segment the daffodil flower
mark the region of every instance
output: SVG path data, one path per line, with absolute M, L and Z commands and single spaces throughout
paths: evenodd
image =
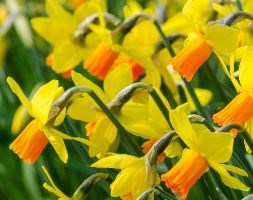
M 145 157 L 138 158 L 130 155 L 122 154 L 120 155 L 114 155 L 101 159 L 95 163 L 91 165 L 91 167 L 104 168 L 109 168 L 120 169 L 121 171 L 117 176 L 113 183 L 110 186 L 111 190 L 111 194 L 114 198 L 119 196 L 128 200 L 135 199 L 146 190 L 151 188 L 151 185 L 149 185 L 146 174 L 145 161 Z M 157 177 L 156 182 L 157 184 L 159 181 L 159 177 Z
M 186 80 L 191 81 L 193 77 L 196 72 L 201 66 L 209 57 L 213 52 L 220 55 L 227 55 L 235 51 L 238 46 L 239 42 L 239 30 L 227 26 L 215 25 L 208 25 L 201 30 L 201 28 L 198 23 L 199 12 L 207 11 L 208 5 L 208 0 L 200 1 L 192 0 L 188 0 L 183 8 L 183 12 L 185 16 L 193 28 L 194 32 L 193 34 L 190 34 L 189 40 L 184 49 L 178 53 L 175 57 L 171 59 L 170 63 Z
M 116 141 L 117 133 L 117 129 L 111 121 L 107 117 L 102 111 L 96 103 L 87 95 L 82 98 L 78 98 L 69 106 L 68 110 L 68 114 L 71 118 L 82 121 L 89 122 L 86 127 L 86 131 L 90 141 L 97 146 L 93 147 L 89 147 L 89 156 L 95 156 L 101 153 L 103 154 L 111 150 L 112 144 Z M 123 64 L 116 68 L 110 73 L 106 77 L 103 84 L 104 91 L 91 81 L 80 74 L 76 72 L 72 71 L 72 78 L 76 86 L 85 86 L 90 88 L 94 90 L 94 91 L 103 102 L 108 103 L 117 95 L 117 93 L 127 86 L 133 83 L 133 80 L 131 68 L 129 64 Z M 118 113 L 114 113 L 118 119 L 122 122 L 126 129 L 128 129 L 128 124 L 132 124 L 135 123 L 135 120 L 144 118 L 148 115 L 148 111 L 147 106 L 141 103 L 127 102 Z
M 57 117 L 54 124 L 47 124 L 51 116 L 51 111 L 53 103 L 60 94 L 63 93 L 63 88 L 58 86 L 58 80 L 53 80 L 39 88 L 30 101 L 28 99 L 23 92 L 19 85 L 10 77 L 8 77 L 7 81 L 11 89 L 18 97 L 22 103 L 25 107 L 30 116 L 34 118 L 25 128 L 22 132 L 10 145 L 10 149 L 14 151 L 18 156 L 26 162 L 31 164 L 35 162 L 38 158 L 47 144 L 50 142 L 61 160 L 66 163 L 68 159 L 68 154 L 63 139 L 73 139 L 84 143 L 85 144 L 90 144 L 87 140 L 80 138 L 74 138 L 54 129 L 53 125 L 58 125 L 64 120 L 65 114 L 65 110 L 62 111 Z
M 243 170 L 234 166 L 228 165 L 222 163 L 228 162 L 232 155 L 233 149 L 233 137 L 229 134 L 220 132 L 214 133 L 210 132 L 208 128 L 204 127 L 203 125 L 195 127 L 188 121 L 187 113 L 189 113 L 189 109 L 186 104 L 184 104 L 171 111 L 170 116 L 171 122 L 176 132 L 188 147 L 183 151 L 181 160 L 167 172 L 161 176 L 161 180 L 165 182 L 166 186 L 178 194 L 183 198 L 186 198 L 189 190 L 198 180 L 204 173 L 208 171 L 209 167 L 213 168 L 220 176 L 223 183 L 227 186 L 235 189 L 239 189 L 244 191 L 248 191 L 251 189 L 229 174 L 228 171 L 247 177 L 247 173 Z
M 72 14 L 66 10 L 55 0 L 46 0 L 46 11 L 49 17 L 38 17 L 34 18 L 31 22 L 34 29 L 48 42 L 52 45 L 53 49 L 52 69 L 58 73 L 63 73 L 77 66 L 81 61 L 87 57 L 100 40 L 100 38 L 95 34 L 89 34 L 83 42 L 79 44 L 79 42 L 74 40 L 74 34 L 77 30 L 81 22 L 88 16 L 98 12 L 100 10 L 104 11 L 106 8 L 105 1 L 89 0 L 84 3 L 75 10 L 74 14 Z
M 231 61 L 230 70 L 231 74 L 227 72 L 232 82 L 235 86 L 239 94 L 224 108 L 219 112 L 213 115 L 213 119 L 217 124 L 221 126 L 233 122 L 242 125 L 250 119 L 253 115 L 253 98 L 252 96 L 253 92 L 252 87 L 253 79 L 251 74 L 252 68 L 252 61 L 253 51 L 252 47 L 248 47 L 244 49 L 245 51 L 239 66 L 239 79 L 240 85 L 234 77 L 234 55 L 231 55 Z M 223 68 L 226 69 L 225 63 L 222 61 Z

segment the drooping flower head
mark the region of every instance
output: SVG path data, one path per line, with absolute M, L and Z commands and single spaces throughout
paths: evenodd
M 99 106 L 87 94 L 82 97 L 75 99 L 68 109 L 68 115 L 74 119 L 83 121 L 88 123 L 85 128 L 86 128 L 86 133 L 89 137 L 89 139 L 95 146 L 89 148 L 89 156 L 96 156 L 99 154 L 103 155 L 108 152 L 113 151 L 115 142 L 117 142 L 117 128 L 103 112 Z M 129 85 L 133 83 L 133 78 L 131 68 L 129 64 L 124 63 L 117 67 L 108 74 L 105 79 L 103 83 L 103 90 L 87 78 L 76 72 L 72 71 L 72 78 L 76 86 L 85 86 L 91 88 L 103 102 L 107 104 L 114 99 L 114 98 L 121 90 Z M 147 116 L 147 106 L 140 103 L 131 102 L 127 102 L 122 108 L 119 112 L 114 112 L 114 114 L 125 127 L 125 124 L 127 129 L 128 124 L 132 124 L 135 120 Z
M 54 125 L 59 125 L 63 120 L 65 116 L 65 110 L 62 111 L 55 116 L 53 111 L 52 113 L 52 106 L 57 97 L 63 92 L 63 88 L 58 86 L 58 81 L 53 80 L 39 88 L 30 101 L 28 99 L 25 95 L 22 90 L 19 86 L 12 78 L 8 77 L 7 81 L 11 89 L 18 97 L 22 103 L 25 107 L 30 116 L 34 118 L 24 129 L 20 135 L 10 144 L 10 149 L 14 151 L 18 156 L 26 162 L 31 164 L 35 162 L 38 158 L 48 143 L 50 142 L 62 161 L 65 163 L 67 162 L 68 156 L 66 148 L 63 139 L 74 139 L 82 142 L 88 144 L 88 142 L 84 139 L 73 138 L 53 128 Z M 47 123 L 54 117 L 54 122 L 52 125 Z
M 186 105 L 182 105 L 171 111 L 170 116 L 171 122 L 176 132 L 188 147 L 189 148 L 184 149 L 181 160 L 166 173 L 161 176 L 161 180 L 165 182 L 166 186 L 170 188 L 183 198 L 186 198 L 188 193 L 191 188 L 206 171 L 208 171 L 209 167 L 213 168 L 220 176 L 224 184 L 232 188 L 247 191 L 250 189 L 237 179 L 231 176 L 228 172 L 229 171 L 245 176 L 248 174 L 245 171 L 239 168 L 229 165 L 221 164 L 227 162 L 231 158 L 233 150 L 233 137 L 227 133 L 212 133 L 207 128 L 202 125 L 192 125 L 189 121 L 186 113 L 188 113 Z
M 239 41 L 238 35 L 239 31 L 233 28 L 227 26 L 217 25 L 212 24 L 205 27 L 200 27 L 198 20 L 199 20 L 200 15 L 198 12 L 206 11 L 205 15 L 207 15 L 208 2 L 207 0 L 201 1 L 192 0 L 188 0 L 183 8 L 183 12 L 189 23 L 191 23 L 194 31 L 193 36 L 190 37 L 188 42 L 184 49 L 180 52 L 172 59 L 170 63 L 187 81 L 191 81 L 193 77 L 196 72 L 201 66 L 209 57 L 213 52 L 217 54 L 226 54 L 230 53 L 234 51 L 238 45 Z
M 52 46 L 53 50 L 50 57 L 48 57 L 48 63 L 56 73 L 63 73 L 67 72 L 75 67 L 84 59 L 88 56 L 93 49 L 94 49 L 101 39 L 101 38 L 91 31 L 86 38 L 80 41 L 75 38 L 75 34 L 78 29 L 80 25 L 86 17 L 90 16 L 99 11 L 104 12 L 106 9 L 106 5 L 104 1 L 96 0 L 87 0 L 75 10 L 73 14 L 72 14 L 65 9 L 63 7 L 58 1 L 54 0 L 46 0 L 45 7 L 48 17 L 39 17 L 33 18 L 31 22 L 32 26 L 38 34 L 44 38 Z
M 252 63 L 253 51 L 252 47 L 246 47 L 245 51 L 239 66 L 239 77 L 240 85 L 234 77 L 233 73 L 234 69 L 234 63 L 233 56 L 231 56 L 231 66 L 230 66 L 232 74 L 228 74 L 229 76 L 236 88 L 239 93 L 228 105 L 219 112 L 213 115 L 213 119 L 218 125 L 222 126 L 228 123 L 233 123 L 231 122 L 237 123 L 241 125 L 244 125 L 253 115 L 253 98 L 252 96 L 253 92 L 252 87 L 253 81 L 252 70 L 253 68 Z
M 119 155 L 115 154 L 117 155 L 110 156 L 102 159 L 91 165 L 91 167 L 104 168 L 110 168 L 119 169 L 121 170 L 114 181 L 110 186 L 111 190 L 111 194 L 114 198 L 119 196 L 124 199 L 130 200 L 135 199 L 141 194 L 148 189 L 152 188 L 151 187 L 148 182 L 146 174 L 145 161 L 144 157 L 139 158 L 129 155 L 123 154 Z M 156 177 L 156 184 L 160 181 L 158 177 Z

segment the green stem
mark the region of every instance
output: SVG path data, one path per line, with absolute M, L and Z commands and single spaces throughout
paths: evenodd
M 215 86 L 217 90 L 217 91 L 219 94 L 224 103 L 227 104 L 231 101 L 230 100 L 225 94 L 223 90 L 223 88 L 218 79 L 217 80 L 217 76 L 215 76 L 210 66 L 209 65 L 208 63 L 205 68 L 207 72 L 207 74 L 209 74 L 211 79 Z
M 173 95 L 171 91 L 164 82 L 162 82 L 161 89 L 161 90 L 165 96 L 169 103 L 171 108 L 174 109 L 178 106 L 176 100 L 175 100 Z
M 196 106 L 197 112 L 205 118 L 210 122 L 212 122 L 211 116 L 208 113 L 201 105 L 199 100 L 191 84 L 188 82 L 183 78 L 183 80 L 188 91 L 193 101 L 195 106 Z
M 239 11 L 243 11 L 242 5 L 240 1 L 241 0 L 236 0 L 235 2 L 236 6 Z
M 165 46 L 168 50 L 172 57 L 176 56 L 176 55 L 171 45 L 168 41 L 165 34 L 164 34 L 158 21 L 156 20 L 154 20 L 154 24 L 156 27 L 162 39 L 162 42 L 163 40 Z
M 155 90 L 156 89 L 152 89 L 150 92 L 150 96 L 151 95 L 153 99 L 156 103 L 160 110 L 167 122 L 171 129 L 173 129 L 172 125 L 170 121 L 169 114 L 169 112 L 167 108 L 161 99 L 158 94 Z
M 251 151 L 252 153 L 253 151 L 253 142 L 251 138 L 246 129 L 244 129 L 244 130 L 240 132 L 240 133 L 247 144 Z

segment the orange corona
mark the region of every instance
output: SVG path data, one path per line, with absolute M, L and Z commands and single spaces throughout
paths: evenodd
M 235 123 L 242 125 L 252 116 L 253 116 L 253 98 L 246 92 L 241 92 L 224 108 L 219 112 L 213 115 L 213 119 L 215 123 L 216 123 L 220 126 L 222 126 L 228 123 L 234 122 Z M 236 135 L 233 130 L 232 132 L 231 132 L 233 136 L 237 136 Z
M 192 150 L 188 149 L 184 151 L 182 159 L 170 170 L 166 173 L 161 176 L 161 180 L 164 181 L 167 187 L 172 189 L 172 190 L 183 198 L 186 198 L 187 195 L 192 186 L 195 184 L 206 171 L 208 168 L 208 164 L 205 158 L 198 153 Z
M 96 125 L 96 122 L 89 122 L 85 127 L 86 131 L 86 135 L 89 137 L 93 134 L 95 125 Z
M 106 43 L 102 42 L 101 42 L 94 51 L 87 59 L 85 62 L 85 68 L 93 75 L 97 77 L 102 80 L 104 79 L 109 71 L 113 65 L 114 62 L 118 56 L 119 53 L 110 48 Z
M 38 158 L 47 144 L 48 140 L 43 131 L 39 128 L 39 124 L 38 120 L 34 119 L 36 120 L 31 121 L 22 132 L 10 145 L 10 149 L 14 151 L 18 156 L 26 162 L 30 164 L 34 163 Z
M 191 81 L 195 73 L 208 58 L 211 55 L 212 51 L 212 46 L 208 45 L 206 41 L 200 37 L 196 37 L 196 38 L 189 42 L 189 44 L 173 58 L 172 59 L 170 63 L 187 81 Z

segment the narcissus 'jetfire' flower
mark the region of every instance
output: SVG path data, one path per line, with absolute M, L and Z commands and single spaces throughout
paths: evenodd
M 170 116 L 171 122 L 175 130 L 179 136 L 189 148 L 184 149 L 181 160 L 166 173 L 161 176 L 162 181 L 164 181 L 167 187 L 171 188 L 175 192 L 179 194 L 182 198 L 186 198 L 189 190 L 208 169 L 210 167 L 214 169 L 220 176 L 223 183 L 229 187 L 246 191 L 248 191 L 250 188 L 246 186 L 240 181 L 229 174 L 228 171 L 247 177 L 247 173 L 241 169 L 230 165 L 222 164 L 223 163 L 228 162 L 232 155 L 233 149 L 233 137 L 227 133 L 212 133 L 207 128 L 202 125 L 194 128 L 195 125 L 190 124 L 186 112 L 187 108 L 186 105 L 182 105 L 171 111 Z
M 115 155 L 104 158 L 91 165 L 92 167 L 103 168 L 109 168 L 120 169 L 121 171 L 117 176 L 113 183 L 112 183 L 110 187 L 111 189 L 111 194 L 114 198 L 115 197 L 119 196 L 128 200 L 135 199 L 142 193 L 151 187 L 148 183 L 147 177 L 146 174 L 145 161 L 144 157 L 139 158 L 130 155 L 122 154 L 120 155 Z M 159 178 L 157 176 L 156 182 L 159 182 Z
M 198 27 L 198 15 L 197 11 L 208 8 L 208 0 L 200 1 L 188 0 L 184 7 L 183 12 L 188 21 L 192 24 L 194 30 L 195 37 L 189 38 L 190 40 L 182 51 L 177 54 L 171 61 L 170 63 L 186 80 L 191 81 L 194 75 L 204 62 L 208 59 L 212 52 L 225 55 L 230 53 L 234 51 L 238 45 L 239 41 L 239 31 L 233 28 L 227 26 L 217 25 L 207 25 L 204 31 L 199 29 L 202 27 Z
M 116 140 L 117 134 L 117 129 L 107 116 L 103 112 L 95 102 L 87 95 L 83 95 L 85 96 L 75 99 L 74 101 L 69 107 L 68 111 L 68 115 L 74 119 L 89 122 L 86 127 L 86 132 L 89 137 L 89 139 L 95 146 L 89 148 L 89 152 L 90 156 L 95 156 L 102 153 L 102 157 L 107 151 L 114 151 L 112 148 Z M 98 96 L 104 103 L 109 103 L 122 89 L 131 84 L 132 84 L 133 80 L 131 68 L 129 64 L 121 64 L 107 75 L 104 81 L 103 85 L 104 91 L 87 78 L 76 72 L 72 71 L 72 78 L 76 86 L 85 86 L 91 88 Z M 144 104 L 132 102 L 127 102 L 122 108 L 119 112 L 114 112 L 115 116 L 119 118 L 120 122 L 125 126 L 127 130 L 127 124 L 132 124 L 138 119 L 144 119 L 147 115 L 147 108 Z
M 85 61 L 85 68 L 92 74 L 100 79 L 104 79 L 111 68 L 113 64 L 113 63 L 118 56 L 119 53 L 118 52 L 113 50 L 109 45 L 104 42 L 101 42 L 94 51 Z
M 242 125 L 247 121 L 253 116 L 253 91 L 252 87 L 253 81 L 252 71 L 253 67 L 252 63 L 253 51 L 252 47 L 247 47 L 249 48 L 246 48 L 243 56 L 239 66 L 239 77 L 240 85 L 236 80 L 236 79 L 232 77 L 233 75 L 232 73 L 230 77 L 232 81 L 239 93 L 228 105 L 219 112 L 213 115 L 214 122 L 221 126 L 232 122 Z M 234 69 L 234 61 L 232 61 L 231 64 L 230 68 Z
M 63 120 L 65 116 L 65 111 L 63 110 L 57 117 L 54 124 L 48 124 L 48 122 L 51 117 L 52 105 L 56 98 L 63 92 L 63 88 L 58 86 L 58 80 L 53 80 L 39 88 L 30 101 L 28 99 L 23 92 L 17 83 L 10 77 L 8 77 L 7 81 L 11 89 L 18 97 L 22 103 L 25 107 L 27 111 L 34 119 L 29 123 L 18 137 L 11 143 L 10 148 L 12 150 L 22 159 L 26 162 L 31 164 L 35 162 L 38 158 L 48 143 L 50 142 L 60 158 L 66 164 L 68 157 L 68 155 L 63 139 L 74 139 L 86 144 L 90 143 L 86 140 L 81 138 L 73 138 L 53 128 L 53 125 L 59 125 Z
M 50 65 L 55 72 L 59 73 L 63 73 L 75 67 L 84 59 L 85 59 L 97 44 L 100 39 L 96 34 L 90 33 L 85 38 L 85 40 L 79 41 L 76 40 L 74 35 L 85 18 L 99 11 L 103 12 L 106 8 L 105 2 L 98 0 L 89 0 L 85 1 L 82 5 L 77 8 L 73 14 L 64 9 L 57 0 L 46 0 L 46 11 L 49 17 L 37 17 L 32 19 L 31 23 L 36 32 L 42 36 L 45 40 L 51 44 L 53 48 L 52 57 Z

